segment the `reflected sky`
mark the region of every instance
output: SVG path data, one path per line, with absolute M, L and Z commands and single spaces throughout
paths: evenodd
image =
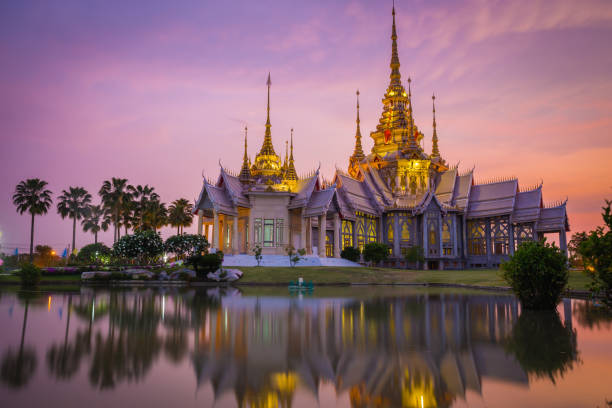
M 612 393 L 604 380 L 612 375 L 612 317 L 586 301 L 566 299 L 555 313 L 522 311 L 514 296 L 482 292 L 457 292 L 404 288 L 323 288 L 312 294 L 288 296 L 285 289 L 157 289 L 99 290 L 83 288 L 74 292 L 0 292 L 0 395 L 4 406 L 120 406 L 275 407 L 339 406 L 343 407 L 604 406 Z

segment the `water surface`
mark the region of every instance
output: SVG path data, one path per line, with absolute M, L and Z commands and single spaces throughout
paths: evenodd
M 284 288 L 204 289 L 148 289 L 100 290 L 85 288 L 71 292 L 31 292 L 0 290 L 0 406 L 13 407 L 51 406 L 92 408 L 113 406 L 182 407 L 466 407 L 604 407 L 612 397 L 612 317 L 586 301 L 565 299 L 556 313 L 522 312 L 516 298 L 510 295 L 470 291 L 364 287 L 360 288 L 316 288 L 312 294 L 292 295 Z

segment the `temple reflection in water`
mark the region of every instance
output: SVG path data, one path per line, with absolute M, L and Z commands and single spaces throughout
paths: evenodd
M 59 308 L 59 316 L 62 321 L 62 341 L 52 341 L 45 351 L 48 373 L 58 381 L 68 381 L 83 368 L 92 387 L 104 391 L 112 390 L 122 383 L 142 383 L 163 356 L 176 365 L 183 365 L 195 375 L 196 393 L 211 390 L 214 399 L 242 407 L 291 407 L 298 393 L 310 395 L 317 402 L 322 388 L 332 390 L 355 407 L 447 407 L 470 391 L 481 394 L 483 379 L 490 379 L 527 388 L 531 374 L 553 378 L 571 369 L 577 359 L 576 333 L 571 326 L 571 302 L 567 299 L 561 307 L 564 324 L 556 314 L 542 318 L 521 312 L 515 297 L 495 294 L 466 295 L 437 293 L 414 289 L 385 290 L 378 295 L 369 288 L 345 298 L 337 295 L 341 289 L 334 289 L 334 297 L 252 296 L 235 289 L 93 291 L 83 288 L 80 294 L 63 294 L 46 297 L 20 297 L 17 302 L 24 308 L 21 347 L 3 350 L 3 383 L 11 388 L 24 388 L 37 369 L 37 351 L 31 348 L 26 328 L 28 314 Z M 546 340 L 553 336 L 563 349 L 552 349 Z M 537 366 L 527 357 L 531 349 L 538 353 Z M 549 350 L 552 357 L 541 359 Z

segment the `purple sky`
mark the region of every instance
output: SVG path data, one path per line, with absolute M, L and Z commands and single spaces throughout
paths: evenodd
M 273 141 L 280 154 L 293 126 L 297 172 L 314 170 L 320 161 L 324 176 L 331 179 L 336 165 L 345 169 L 354 144 L 355 90 L 360 88 L 362 131 L 365 151 L 373 145 L 368 135 L 380 117 L 382 96 L 389 80 L 391 1 L 246 1 L 220 2 L 30 1 L 0 2 L 0 194 L 0 244 L 7 251 L 29 243 L 29 218 L 17 214 L 10 198 L 18 181 L 36 176 L 48 181 L 55 198 L 69 186 L 84 186 L 96 197 L 103 179 L 126 177 L 133 184 L 153 184 L 166 203 L 180 197 L 195 199 L 201 188 L 201 174 L 217 177 L 219 158 L 225 167 L 240 169 L 244 124 L 249 125 L 249 153 L 252 159 L 263 141 L 267 72 L 272 72 L 271 114 Z M 522 187 L 543 182 L 546 202 L 568 198 L 571 232 L 588 230 L 601 223 L 600 210 L 604 199 L 612 197 L 612 6 L 609 0 L 578 2 L 574 0 L 480 1 L 396 0 L 402 81 L 412 78 L 416 122 L 426 135 L 426 151 L 431 149 L 431 93 L 436 92 L 438 130 L 442 155 L 465 170 L 475 166 L 476 181 L 516 175 Z M 60 250 L 71 241 L 71 221 L 61 219 L 54 209 L 48 215 L 37 218 L 36 243 L 47 243 Z M 77 247 L 93 241 L 92 235 L 77 232 Z M 112 232 L 100 237 L 110 244 Z

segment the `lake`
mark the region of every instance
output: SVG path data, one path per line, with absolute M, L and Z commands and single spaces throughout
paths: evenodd
M 566 298 L 555 313 L 522 311 L 516 297 L 503 293 L 407 287 L 317 287 L 310 293 L 291 294 L 286 288 L 254 287 L 200 289 L 174 288 L 97 289 L 84 287 L 68 291 L 20 291 L 0 288 L 0 350 L 1 360 L 0 407 L 138 407 L 467 407 L 605 407 L 612 398 L 612 317 L 590 302 Z

